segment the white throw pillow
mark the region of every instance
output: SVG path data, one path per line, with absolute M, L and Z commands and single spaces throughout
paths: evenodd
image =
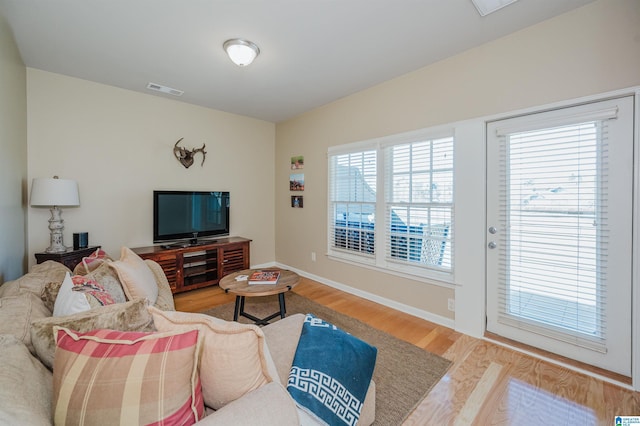
M 73 283 L 69 272 L 67 272 L 59 291 L 54 304 L 53 316 L 64 316 L 86 311 L 90 310 L 91 307 L 84 293 L 73 291 L 74 284 Z

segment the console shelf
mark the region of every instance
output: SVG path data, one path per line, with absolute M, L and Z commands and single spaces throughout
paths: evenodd
M 142 258 L 154 260 L 161 266 L 167 277 L 173 293 L 178 293 L 204 287 L 217 285 L 221 278 L 233 272 L 250 268 L 250 239 L 239 237 L 226 237 L 209 241 L 201 240 L 197 245 L 153 246 L 133 248 L 131 249 Z

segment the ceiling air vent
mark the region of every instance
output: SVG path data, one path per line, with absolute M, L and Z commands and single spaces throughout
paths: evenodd
M 164 93 L 169 94 L 176 96 L 182 96 L 184 92 L 184 91 L 179 90 L 153 83 L 149 82 L 147 86 L 147 90 L 148 89 Z

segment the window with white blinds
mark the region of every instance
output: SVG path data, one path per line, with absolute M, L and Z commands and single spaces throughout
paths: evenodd
M 384 148 L 385 168 L 385 215 L 386 223 L 385 244 L 387 261 L 401 263 L 417 267 L 451 271 L 452 265 L 452 246 L 451 231 L 453 224 L 453 136 L 443 138 L 420 140 L 414 142 L 390 145 Z
M 449 282 L 453 280 L 454 154 L 453 130 L 449 129 L 444 133 L 435 133 L 424 130 L 358 143 L 353 150 L 346 146 L 329 148 L 328 254 L 333 257 L 366 264 L 389 271 L 432 278 Z
M 375 256 L 376 206 L 377 166 L 377 153 L 375 149 L 330 155 L 329 160 L 329 241 L 330 249 L 347 255 L 360 257 L 364 261 L 372 262 Z
M 606 262 L 608 250 L 608 151 L 607 120 L 595 120 L 560 126 L 498 135 L 501 147 L 500 193 L 505 197 L 501 200 L 500 216 L 508 231 L 502 234 L 500 245 L 500 261 L 505 267 L 499 277 L 499 321 L 595 350 L 605 351 L 605 318 L 607 275 Z

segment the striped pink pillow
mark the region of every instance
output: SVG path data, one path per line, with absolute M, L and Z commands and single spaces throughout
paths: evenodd
M 138 332 L 125 332 L 101 329 L 82 334 L 56 325 L 54 332 L 57 342 L 53 370 L 54 392 L 53 404 L 55 424 L 103 424 L 105 419 L 114 424 L 193 424 L 203 417 L 204 407 L 200 382 L 197 370 L 198 358 L 198 331 L 154 333 Z

